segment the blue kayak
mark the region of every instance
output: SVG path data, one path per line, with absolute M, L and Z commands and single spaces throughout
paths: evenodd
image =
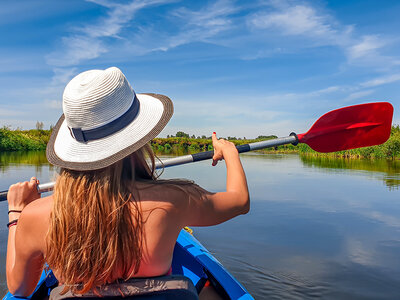
M 179 235 L 175 246 L 172 264 L 172 274 L 177 275 L 183 275 L 187 277 L 193 282 L 194 286 L 199 286 L 203 282 L 209 280 L 221 296 L 225 299 L 239 299 L 241 300 L 254 299 L 246 290 L 223 266 L 216 258 L 212 256 L 208 250 L 191 234 L 191 229 L 187 230 L 182 230 Z M 57 285 L 57 280 L 50 270 L 47 274 L 43 271 L 40 279 L 34 293 L 28 299 L 32 298 L 37 299 L 39 294 L 43 295 L 43 291 L 49 295 L 51 288 Z M 15 297 L 11 294 L 7 293 L 2 300 L 13 300 L 22 299 L 19 297 Z

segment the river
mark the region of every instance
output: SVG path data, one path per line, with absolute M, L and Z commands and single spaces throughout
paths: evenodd
M 253 154 L 241 154 L 248 181 L 251 199 L 251 209 L 249 213 L 214 227 L 193 228 L 194 234 L 249 291 L 257 299 L 390 299 L 399 298 L 400 291 L 400 162 L 351 160 L 302 157 L 295 155 Z M 44 183 L 54 176 L 55 169 L 48 165 L 43 152 L 6 154 L 0 155 L 0 190 L 8 189 L 9 184 L 35 175 Z M 213 168 L 208 161 L 165 169 L 162 178 L 189 178 L 210 191 L 222 191 L 225 185 L 225 167 L 223 163 Z M 7 232 L 7 206 L 3 201 L 0 205 L 0 265 L 0 290 L 6 292 L 5 263 Z

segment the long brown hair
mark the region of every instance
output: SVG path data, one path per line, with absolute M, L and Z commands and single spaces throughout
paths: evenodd
M 93 171 L 74 171 L 66 169 L 61 169 L 54 190 L 54 205 L 50 220 L 50 224 L 46 239 L 47 252 L 45 258 L 49 266 L 58 272 L 61 276 L 60 280 L 66 285 L 64 292 L 70 289 L 74 292 L 83 294 L 97 286 L 104 284 L 111 278 L 114 270 L 122 270 L 123 278 L 128 279 L 139 270 L 142 254 L 142 245 L 144 237 L 143 223 L 138 194 L 134 189 L 132 183 L 136 180 L 155 180 L 155 172 L 154 155 L 150 146 L 146 145 L 128 157 L 104 169 Z M 150 164 L 145 161 L 150 158 Z

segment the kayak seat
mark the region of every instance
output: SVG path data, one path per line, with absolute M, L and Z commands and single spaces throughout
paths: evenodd
M 74 294 L 70 291 L 69 291 L 62 295 L 60 294 L 65 287 L 62 285 L 55 288 L 51 291 L 49 300 L 92 300 L 96 299 L 107 300 L 125 299 L 140 300 L 192 300 L 198 300 L 198 295 L 195 287 L 190 279 L 181 275 L 168 275 L 166 276 L 148 278 L 132 278 L 126 281 L 118 282 L 96 288 L 96 294 L 92 291 L 82 295 L 80 294 Z

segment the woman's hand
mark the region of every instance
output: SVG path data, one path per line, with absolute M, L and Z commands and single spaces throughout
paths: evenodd
M 215 166 L 217 163 L 219 161 L 233 155 L 238 157 L 238 152 L 234 144 L 233 143 L 223 139 L 217 139 L 216 134 L 217 133 L 213 132 L 212 137 L 214 152 L 212 165 Z
M 38 194 L 37 185 L 39 184 L 39 180 L 36 179 L 36 177 L 32 177 L 30 181 L 21 182 L 11 185 L 8 192 L 7 197 L 9 208 L 9 210 L 20 210 L 22 211 L 25 207 L 27 205 L 31 202 L 41 197 L 39 193 Z

